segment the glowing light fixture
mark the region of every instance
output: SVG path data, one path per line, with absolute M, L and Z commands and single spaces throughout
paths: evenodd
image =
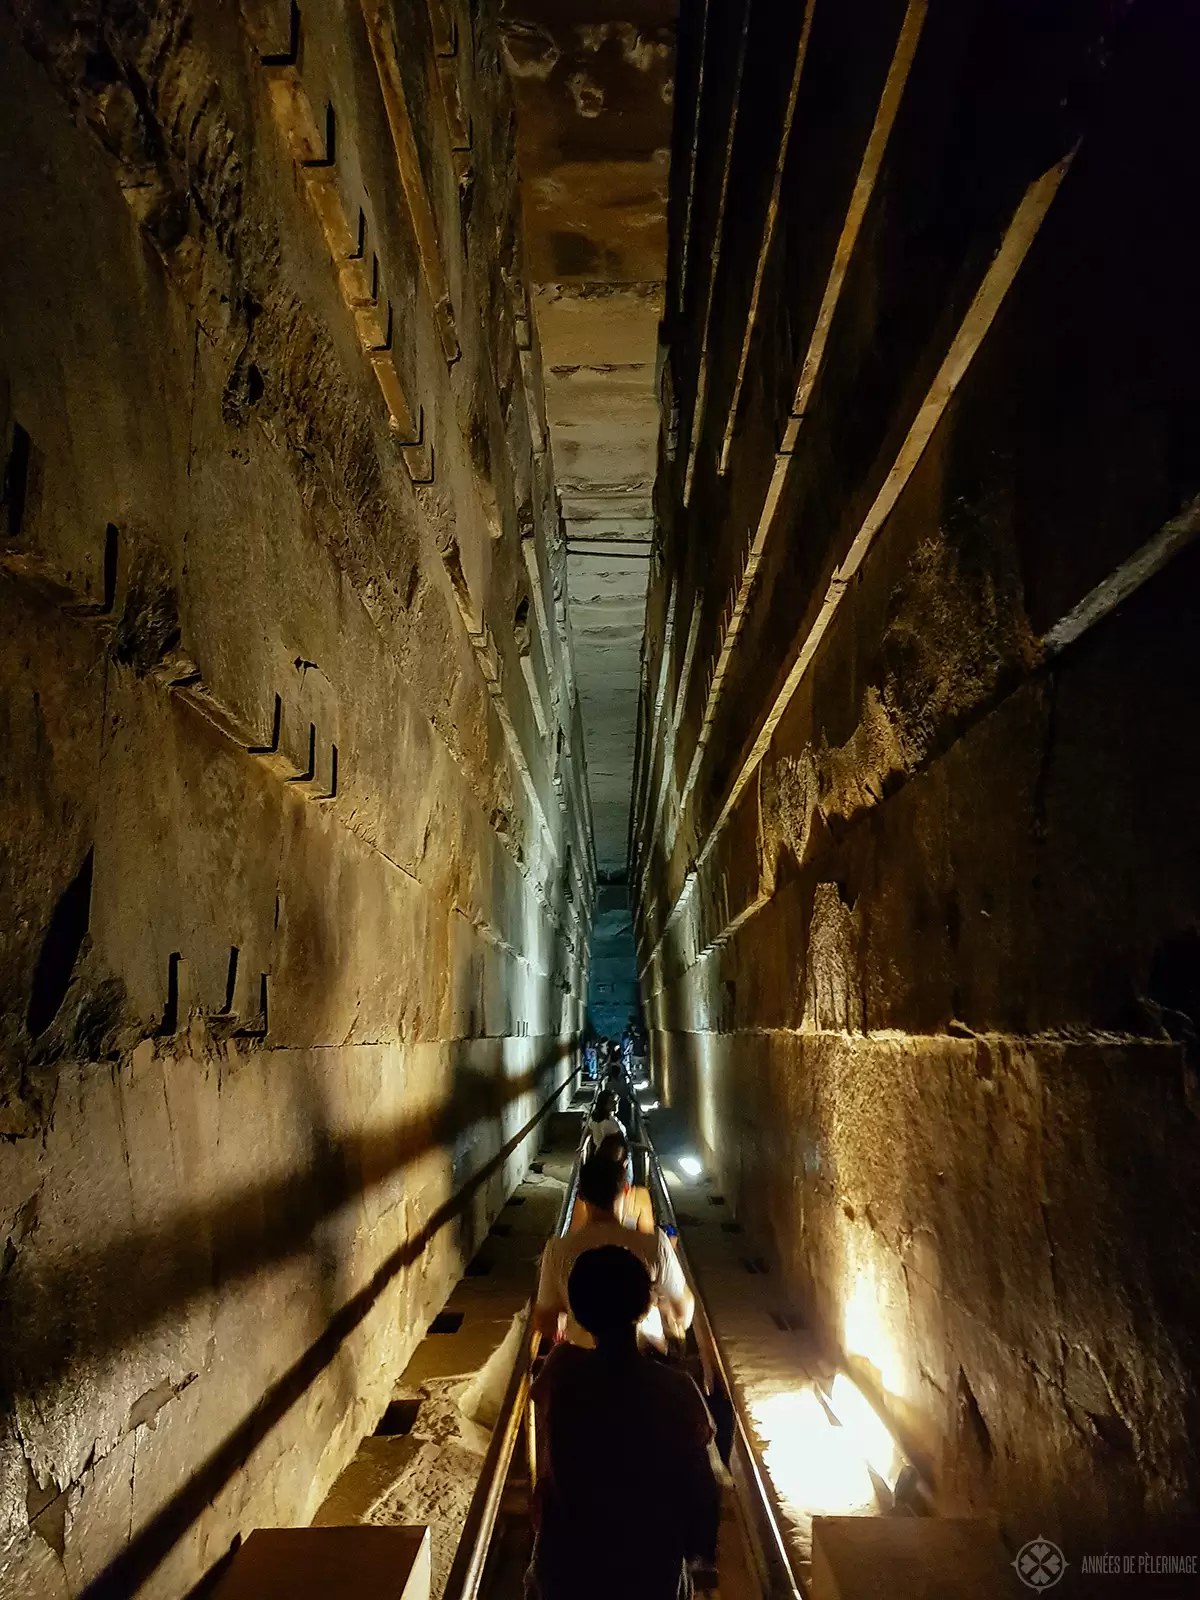
M 647 1112 L 658 1109 L 660 1103 L 656 1100 L 645 1102 L 640 1102 L 640 1108 L 643 1112 Z
M 693 1178 L 701 1176 L 703 1170 L 702 1163 L 696 1158 L 692 1156 L 682 1156 L 677 1158 L 676 1165 L 685 1175 Z

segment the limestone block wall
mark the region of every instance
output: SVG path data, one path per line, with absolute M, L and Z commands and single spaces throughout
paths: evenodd
M 522 252 L 509 99 L 490 5 L 300 4 L 64 6 L 14 2 L 0 9 L 0 466 L 0 715 L 0 1591 L 7 1595 L 184 1595 L 250 1527 L 305 1521 L 386 1403 L 393 1380 L 537 1144 L 539 1112 L 567 1081 L 584 1010 L 592 881 L 568 626 L 552 609 L 565 566 Z
M 1196 1508 L 1197 1298 L 1197 1054 L 1200 832 L 1196 822 L 1200 460 L 1191 369 L 1199 327 L 1183 261 L 1190 225 L 1174 198 L 1197 176 L 1172 112 L 1200 45 L 1194 21 L 1176 10 L 894 3 L 848 8 L 701 8 L 681 35 L 656 558 L 650 595 L 634 864 L 640 976 L 663 1096 L 684 1108 L 732 1203 L 774 1242 L 777 1268 L 824 1338 L 885 1404 L 945 1510 L 996 1513 L 1010 1538 L 1122 1528 Z

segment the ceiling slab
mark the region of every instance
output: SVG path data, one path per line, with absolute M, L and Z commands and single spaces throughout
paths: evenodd
M 579 0 L 505 0 L 503 41 L 507 66 L 514 85 L 526 239 L 541 349 L 551 447 L 567 542 L 569 604 L 598 863 L 602 878 L 617 880 L 625 873 L 646 586 L 659 420 L 656 375 L 666 250 L 666 205 L 674 66 L 675 0 L 640 0 L 626 4 Z

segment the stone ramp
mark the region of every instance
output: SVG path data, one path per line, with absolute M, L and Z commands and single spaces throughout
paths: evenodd
M 575 1156 L 584 1101 L 577 1095 L 571 1110 L 553 1115 L 547 1129 L 547 1145 L 513 1193 L 395 1385 L 391 1402 L 375 1435 L 363 1439 L 353 1460 L 336 1481 L 313 1520 L 313 1528 L 364 1526 L 397 1528 L 415 1524 L 428 1527 L 430 1538 L 431 1597 L 437 1600 L 446 1582 L 491 1435 L 461 1412 L 458 1403 L 474 1375 L 495 1352 L 534 1293 L 541 1250 L 555 1226 Z

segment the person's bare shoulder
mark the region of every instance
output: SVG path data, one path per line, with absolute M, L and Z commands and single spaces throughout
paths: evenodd
M 540 1265 L 543 1279 L 554 1272 L 561 1264 L 563 1250 L 564 1238 L 557 1235 L 551 1237 L 543 1248 Z

